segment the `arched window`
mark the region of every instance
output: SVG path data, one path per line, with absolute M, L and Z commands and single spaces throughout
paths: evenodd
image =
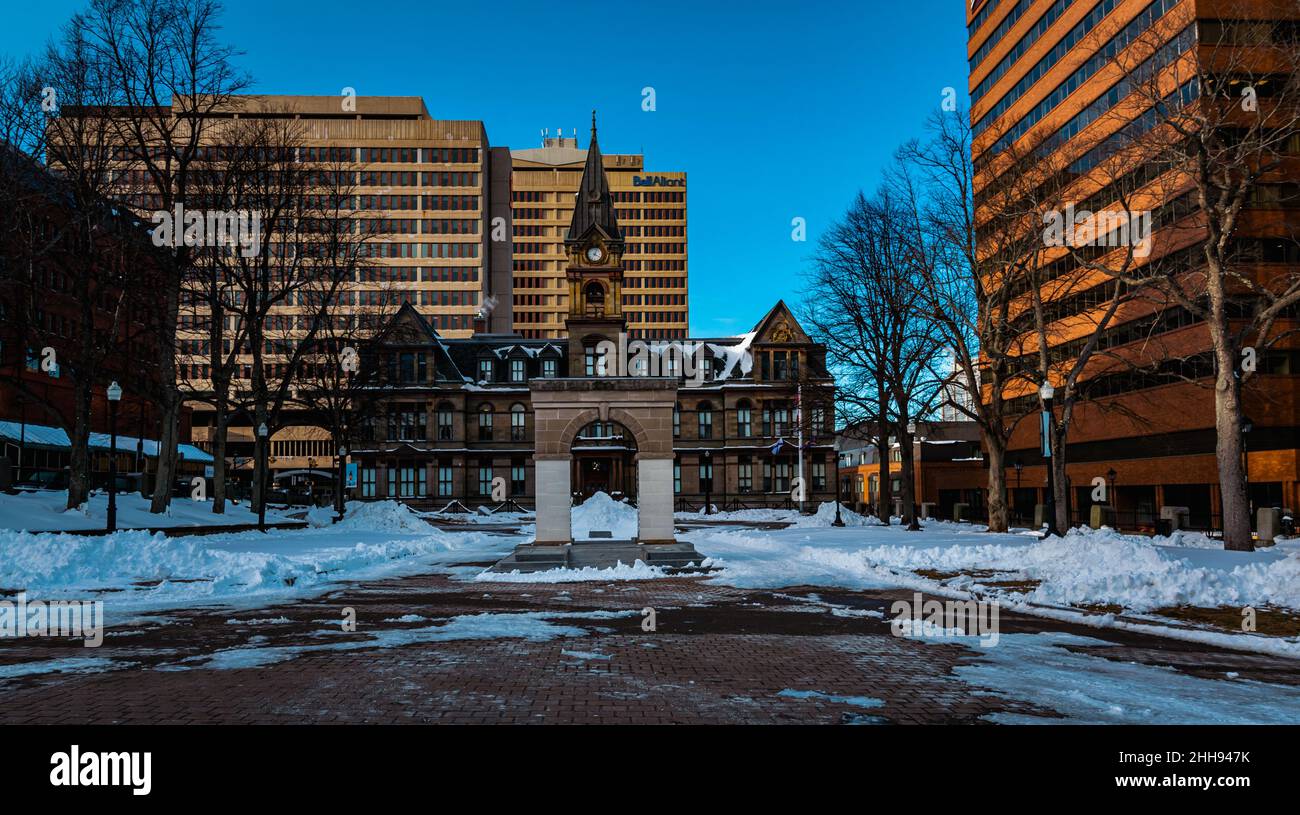
M 454 406 L 449 402 L 444 401 L 439 403 L 436 408 L 436 430 L 437 434 L 436 439 L 439 441 L 450 441 L 453 437 L 453 418 Z
M 591 281 L 585 286 L 584 291 L 585 312 L 587 317 L 602 317 L 605 313 L 605 290 L 602 284 L 596 281 Z
M 713 415 L 712 406 L 710 402 L 706 401 L 702 401 L 697 406 L 697 420 L 698 438 L 703 439 L 712 439 Z
M 487 402 L 479 406 L 478 417 L 478 437 L 480 441 L 491 441 L 493 437 L 493 406 Z
M 517 403 L 511 406 L 511 441 L 521 441 L 525 440 L 526 430 L 526 414 L 524 404 Z

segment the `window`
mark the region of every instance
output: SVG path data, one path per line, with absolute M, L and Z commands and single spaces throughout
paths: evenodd
M 376 469 L 373 466 L 361 468 L 361 481 L 362 497 L 372 498 L 376 496 Z
M 480 382 L 491 382 L 493 378 L 493 363 L 491 359 L 480 359 L 478 362 L 478 377 Z
M 478 437 L 479 441 L 491 441 L 493 438 L 493 407 L 489 404 L 484 404 L 480 406 L 478 416 Z
M 526 488 L 526 470 L 524 462 L 518 459 L 514 459 L 511 465 L 511 496 L 525 494 Z
M 438 496 L 443 497 L 451 497 L 453 494 L 453 470 L 451 466 L 444 464 L 439 464 L 437 476 L 438 480 Z
M 608 373 L 608 364 L 604 353 L 600 350 L 598 346 L 593 344 L 584 346 L 584 363 L 585 375 L 589 377 L 604 376 Z
M 388 415 L 388 441 L 424 441 L 426 434 L 424 407 L 416 403 L 397 403 L 392 406 Z
M 438 441 L 448 441 L 452 440 L 453 413 L 453 407 L 450 403 L 444 402 L 438 405 L 436 413 L 436 429 Z
M 788 492 L 790 488 L 791 463 L 788 459 L 769 459 L 764 461 L 763 467 L 764 473 L 764 492 Z
M 738 457 L 737 474 L 737 483 L 739 491 L 743 493 L 747 493 L 752 491 L 753 470 L 752 460 L 751 455 L 745 454 Z
M 762 412 L 764 436 L 773 437 L 783 437 L 789 430 L 790 413 L 788 407 L 781 404 L 765 405 Z
M 517 403 L 511 407 L 511 441 L 521 441 L 525 440 L 526 432 L 526 415 L 524 405 Z
M 557 360 L 553 359 L 544 359 L 542 362 L 542 377 L 555 377 L 557 372 Z
M 742 400 L 738 405 L 736 409 L 737 427 L 737 432 L 740 437 L 750 437 L 752 434 L 752 409 L 748 400 Z
M 427 493 L 427 477 L 425 467 L 403 462 L 403 466 L 398 469 L 400 498 L 424 497 Z M 390 496 L 392 492 L 390 488 Z
M 676 438 L 680 437 L 681 429 L 680 404 L 675 404 L 673 408 L 672 421 L 672 429 L 673 437 Z
M 427 380 L 427 357 L 424 353 L 404 352 L 399 355 L 399 369 L 397 378 L 402 384 L 421 383 Z
M 674 461 L 673 470 L 673 488 L 674 494 L 680 494 L 682 490 L 681 479 L 681 466 L 679 461 Z
M 697 416 L 698 438 L 703 439 L 712 439 L 712 410 L 711 403 L 707 402 L 701 402 L 697 407 Z
M 819 434 L 825 432 L 825 422 L 826 412 L 823 406 L 818 405 L 813 407 L 811 414 L 811 429 L 814 434 Z
M 387 489 L 388 497 L 393 498 L 397 497 L 398 484 L 397 471 L 396 467 L 390 464 L 387 468 Z
M 699 464 L 699 488 L 701 492 L 708 493 L 712 492 L 713 466 L 711 460 L 707 458 L 702 457 Z
M 510 381 L 516 383 L 521 383 L 526 381 L 526 362 L 522 359 L 512 359 L 510 362 Z
M 813 490 L 818 491 L 826 490 L 826 465 L 824 460 L 818 461 L 814 460 L 811 465 L 812 485 Z
M 482 496 L 491 496 L 493 473 L 492 465 L 490 460 L 481 460 L 478 469 L 478 493 Z

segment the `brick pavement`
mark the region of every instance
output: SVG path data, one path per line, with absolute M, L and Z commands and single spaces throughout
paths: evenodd
M 961 643 L 927 643 L 891 636 L 886 619 L 862 614 L 888 611 L 891 601 L 911 594 L 796 588 L 774 592 L 727 588 L 694 577 L 623 583 L 522 584 L 457 582 L 440 575 L 349 585 L 316 599 L 250 611 L 189 609 L 127 629 L 111 629 L 100 650 L 38 640 L 0 641 L 0 669 L 34 660 L 94 657 L 113 660 L 113 670 L 97 673 L 41 673 L 0 681 L 7 703 L 0 707 L 0 723 L 791 723 L 981 723 L 984 715 L 1006 710 L 1055 718 L 1055 712 L 979 692 L 952 676 L 952 667 L 977 655 Z M 1300 685 L 1300 671 L 1292 661 L 1212 650 L 1168 640 L 1068 626 L 1003 612 L 1002 633 L 1065 630 L 1118 643 L 1096 651 L 1101 656 L 1170 665 L 1209 677 L 1234 669 L 1244 677 Z M 457 615 L 622 612 L 628 616 L 551 618 L 550 624 L 581 628 L 581 635 L 547 639 L 458 639 L 376 647 L 372 637 L 423 636 L 442 620 Z M 214 654 L 243 656 L 247 647 L 304 649 L 257 667 L 216 669 L 203 666 Z M 358 631 L 345 634 L 337 623 L 345 606 L 356 610 Z M 657 631 L 642 631 L 640 609 L 655 607 Z M 855 697 L 883 700 L 880 706 L 864 707 Z M 429 619 L 397 622 L 410 613 Z

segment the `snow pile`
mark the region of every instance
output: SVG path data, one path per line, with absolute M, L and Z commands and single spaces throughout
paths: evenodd
M 903 586 L 933 589 L 941 582 L 915 573 L 924 570 L 944 573 L 997 572 L 992 578 L 962 575 L 943 581 L 945 588 L 1009 596 L 1039 604 L 1078 605 L 1114 604 L 1138 612 L 1185 604 L 1205 607 L 1263 605 L 1300 608 L 1300 546 L 1288 543 L 1250 553 L 1230 552 L 1208 547 L 1202 536 L 1187 535 L 1157 539 L 1121 535 L 1111 530 L 1074 530 L 1064 536 L 1042 540 L 1026 535 L 981 533 L 960 525 L 936 524 L 919 533 L 881 525 L 841 529 L 801 527 L 759 533 L 751 530 L 700 530 L 691 537 L 697 548 L 724 571 L 712 579 L 743 587 L 776 587 L 802 584 L 868 588 Z M 989 586 L 988 582 L 1039 581 L 1036 587 Z
M 92 493 L 86 503 L 75 509 L 66 509 L 67 491 L 39 490 L 10 494 L 0 493 L 0 530 L 60 531 L 105 529 L 106 525 L 108 496 L 103 490 Z M 143 529 L 168 527 L 255 524 L 258 519 L 245 502 L 237 505 L 227 501 L 224 514 L 212 514 L 212 500 L 197 501 L 186 497 L 174 497 L 164 514 L 149 513 L 150 501 L 132 492 L 116 494 L 118 529 Z M 267 521 L 273 523 L 284 519 L 282 513 L 272 510 L 267 512 Z
M 451 563 L 499 557 L 510 549 L 512 538 L 474 533 L 442 533 L 416 518 L 420 534 L 367 528 L 369 522 L 392 529 L 415 528 L 404 513 L 380 505 L 360 511 L 333 527 L 269 533 L 249 532 L 174 538 L 134 531 L 95 536 L 0 531 L 0 587 L 26 590 L 33 599 L 84 597 L 91 591 L 105 601 L 108 614 L 218 602 L 241 602 L 311 594 L 336 581 L 446 571 Z
M 498 573 L 485 571 L 475 576 L 474 580 L 481 582 L 554 583 L 602 581 L 647 580 L 670 576 L 666 570 L 657 566 L 651 566 L 640 560 L 636 560 L 633 564 L 618 563 L 615 567 L 602 569 L 593 567 L 570 569 L 561 568 L 529 573 L 517 571 Z
M 355 501 L 347 502 L 344 520 L 338 525 L 342 529 L 351 529 L 375 532 L 386 532 L 416 534 L 427 534 L 433 528 L 408 506 L 396 501 L 386 500 L 369 502 Z
M 605 492 L 596 492 L 579 506 L 574 508 L 571 514 L 572 536 L 574 540 L 590 539 L 592 531 L 610 531 L 614 540 L 629 540 L 638 535 L 637 508 L 624 501 L 616 501 Z
M 828 527 L 832 526 L 836 515 L 835 502 L 822 502 L 812 515 L 795 515 L 793 526 L 797 528 Z M 846 527 L 883 526 L 883 522 L 873 516 L 865 516 L 857 513 L 840 504 L 840 517 Z

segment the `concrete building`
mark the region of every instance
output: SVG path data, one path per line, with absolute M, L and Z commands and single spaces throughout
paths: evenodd
M 626 243 L 622 299 L 630 336 L 640 338 L 685 339 L 688 325 L 687 178 L 685 172 L 647 171 L 642 154 L 604 154 L 604 168 Z M 555 338 L 564 336 L 569 297 L 564 280 L 567 258 L 564 240 L 588 154 L 575 137 L 566 137 L 544 133 L 542 148 L 512 150 L 514 331 L 528 338 Z
M 1031 171 L 1008 155 L 1033 156 L 1050 183 L 1062 183 L 1063 199 L 1095 212 L 1113 206 L 1122 194 L 1151 209 L 1154 251 L 1138 263 L 1182 264 L 1190 275 L 1206 262 L 1197 245 L 1206 238 L 1195 204 L 1177 179 L 1150 163 L 1125 167 L 1126 136 L 1144 132 L 1148 108 L 1125 66 L 1141 62 L 1143 72 L 1166 72 L 1233 39 L 1224 35 L 1248 17 L 1250 26 L 1279 44 L 1295 41 L 1300 9 L 1295 3 L 1179 0 L 979 0 L 967 8 L 976 206 L 989 203 L 988 190 L 1007 172 L 1023 175 Z M 1153 531 L 1164 506 L 1190 507 L 1192 528 L 1221 529 L 1210 336 L 1204 321 L 1175 303 L 1146 300 L 1124 304 L 1099 341 L 1103 354 L 1080 377 L 1088 397 L 1077 405 L 1067 441 L 1071 523 L 1087 523 L 1098 477 L 1109 482 L 1109 503 L 1122 530 Z M 1280 341 L 1259 363 L 1259 373 L 1245 392 L 1245 411 L 1254 425 L 1247 436 L 1249 493 L 1254 506 L 1296 507 L 1300 499 L 1300 426 L 1296 408 L 1300 390 L 1300 336 Z M 1265 193 L 1243 213 L 1234 238 L 1265 275 L 1296 274 L 1300 264 L 1295 237 L 1300 228 L 1300 198 L 1295 188 L 1300 134 L 1293 137 L 1281 171 L 1264 181 Z M 1064 247 L 1044 251 L 1046 283 L 1040 287 L 1053 322 L 1048 354 L 1057 366 L 1070 364 L 1117 285 L 1114 279 L 1086 275 Z M 1018 424 L 1007 457 L 1007 481 L 1018 516 L 1045 500 L 1046 475 L 1036 421 Z M 1032 416 L 1039 400 L 1027 381 L 1012 410 Z M 1278 323 L 1274 333 L 1293 331 L 1299 324 L 1294 308 Z M 1185 96 L 1196 94 L 1195 82 L 1169 89 Z M 989 242 L 981 236 L 980 251 L 990 252 Z

